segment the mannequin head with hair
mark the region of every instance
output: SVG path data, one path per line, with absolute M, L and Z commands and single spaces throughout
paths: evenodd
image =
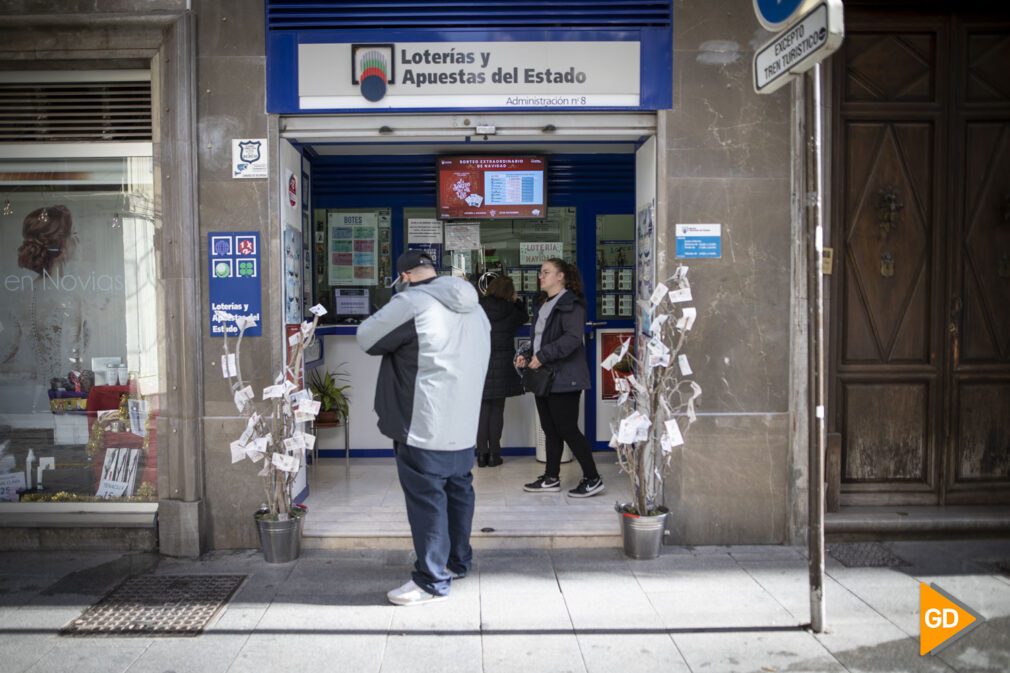
M 70 211 L 63 204 L 36 209 L 25 217 L 23 225 L 23 242 L 18 251 L 18 266 L 41 274 L 51 271 L 54 265 L 67 259 L 73 242 L 73 223 Z M 46 217 L 41 217 L 44 212 Z

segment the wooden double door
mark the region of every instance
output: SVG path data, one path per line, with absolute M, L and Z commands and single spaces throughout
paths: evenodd
M 842 505 L 944 505 L 1010 502 L 1010 15 L 995 2 L 985 15 L 948 10 L 906 12 L 883 3 L 846 4 L 846 41 L 832 63 L 833 117 L 832 240 L 836 260 L 831 282 L 829 431 L 842 435 Z

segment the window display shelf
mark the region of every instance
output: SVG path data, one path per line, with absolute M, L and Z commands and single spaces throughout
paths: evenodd
M 0 527 L 122 527 L 151 528 L 155 527 L 158 508 L 158 502 L 144 503 L 123 503 L 112 501 L 108 502 L 34 502 L 0 503 Z

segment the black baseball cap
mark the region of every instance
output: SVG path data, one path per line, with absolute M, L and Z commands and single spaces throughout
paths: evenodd
M 410 271 L 418 267 L 427 266 L 434 268 L 434 262 L 428 253 L 418 250 L 408 250 L 399 256 L 396 263 L 396 270 L 398 274 Z

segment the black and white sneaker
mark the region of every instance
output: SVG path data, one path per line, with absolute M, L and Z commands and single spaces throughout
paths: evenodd
M 534 481 L 524 485 L 524 491 L 529 492 L 557 492 L 561 491 L 559 478 L 553 478 L 542 475 Z
M 587 498 L 602 493 L 605 489 L 604 485 L 600 476 L 592 479 L 583 478 L 577 487 L 568 491 L 568 496 L 574 498 Z

